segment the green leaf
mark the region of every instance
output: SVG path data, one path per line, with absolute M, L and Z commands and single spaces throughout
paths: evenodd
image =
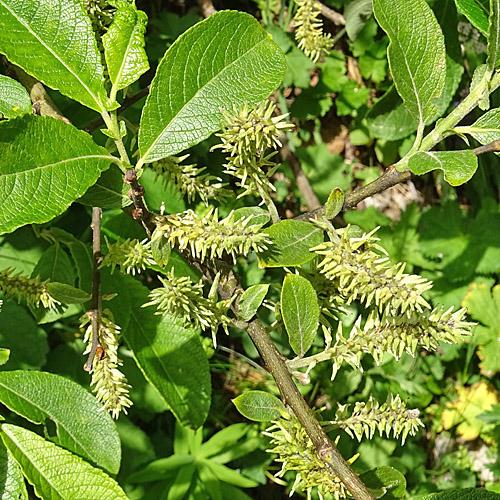
M 269 284 L 257 284 L 246 289 L 242 295 L 238 303 L 238 319 L 242 321 L 249 321 L 256 313 L 267 293 L 269 288 Z
M 269 212 L 259 207 L 245 207 L 234 210 L 234 220 L 237 221 L 241 219 L 249 219 L 247 225 L 264 225 L 268 223 L 270 219 Z
M 152 461 L 140 470 L 134 472 L 127 480 L 133 483 L 141 483 L 159 480 L 172 475 L 179 469 L 185 468 L 186 465 L 191 465 L 194 461 L 194 456 L 187 454 L 175 454 L 168 457 Z
M 98 112 L 106 111 L 106 96 L 101 59 L 93 32 L 90 20 L 79 0 L 63 0 L 44 2 L 37 0 L 20 1 L 16 0 L 0 0 L 0 51 L 6 55 L 10 62 L 19 66 L 46 85 Z
M 24 114 L 28 114 L 32 113 L 31 101 L 29 95 L 24 87 L 18 82 L 4 75 L 0 75 L 0 117 L 11 118 L 15 118 Z
M 59 244 L 53 244 L 46 250 L 31 273 L 31 277 L 39 276 L 41 280 L 50 280 L 72 285 L 74 284 L 76 278 L 72 263 L 67 253 L 63 250 Z
M 7 348 L 11 351 L 10 357 L 5 366 L 9 370 L 21 368 L 24 369 L 37 369 L 42 367 L 46 361 L 46 355 L 48 351 L 47 336 L 46 332 L 42 329 L 38 327 L 33 318 L 24 308 L 12 301 L 4 301 L 0 315 L 0 346 Z
M 8 360 L 10 356 L 10 349 L 0 348 L 0 365 L 4 365 Z
M 133 203 L 127 195 L 131 187 L 123 182 L 124 178 L 123 173 L 117 165 L 112 165 L 109 169 L 103 172 L 95 184 L 90 187 L 85 194 L 76 201 L 85 205 L 92 206 L 97 206 L 103 208 L 123 208 Z
M 213 474 L 218 480 L 243 488 L 249 488 L 258 486 L 258 483 L 244 476 L 238 472 L 223 465 L 209 460 L 204 459 L 199 462 L 209 468 Z
M 388 58 L 391 71 L 395 85 L 406 106 L 421 127 L 437 112 L 433 100 L 441 95 L 444 87 L 446 62 L 444 38 L 440 27 L 431 9 L 425 0 L 418 0 L 410 2 L 406 0 L 373 0 L 374 14 L 379 24 L 389 37 Z
M 26 115 L 20 118 L 0 122 L 0 193 L 5 209 L 0 212 L 0 234 L 11 231 L 25 224 L 47 222 L 61 213 L 96 181 L 101 171 L 109 167 L 110 161 L 115 161 L 105 149 L 95 144 L 89 135 L 55 118 Z
M 47 430 L 50 440 L 59 445 L 83 457 L 112 474 L 116 474 L 119 470 L 121 455 L 120 440 L 113 421 L 108 413 L 102 411 L 102 405 L 86 390 L 76 383 L 64 377 L 46 372 L 24 371 L 2 371 L 0 375 L 0 401 L 11 410 L 36 424 L 46 424 L 47 419 L 52 420 L 56 426 L 56 435 L 51 435 L 49 427 Z
M 422 175 L 432 170 L 439 169 L 443 171 L 445 180 L 452 186 L 458 186 L 470 180 L 474 174 L 477 168 L 477 157 L 472 150 L 463 150 L 461 151 L 445 151 L 419 152 L 410 158 L 409 167 L 412 172 L 418 175 Z
M 314 258 L 314 253 L 310 252 L 309 249 L 320 244 L 323 240 L 322 231 L 317 227 L 307 222 L 291 220 L 284 220 L 265 229 L 269 239 L 272 243 L 267 251 L 257 254 L 260 267 L 272 267 L 297 266 L 306 263 Z
M 360 32 L 361 31 L 372 14 L 373 10 L 372 0 L 350 0 L 345 7 L 344 12 L 346 31 L 348 36 L 351 41 L 355 40 Z
M 317 295 L 311 283 L 305 278 L 301 276 L 292 274 L 288 274 L 284 280 L 281 295 L 281 312 L 288 335 L 290 344 L 294 352 L 300 357 L 304 356 L 309 349 L 313 342 L 317 331 L 320 313 Z
M 425 496 L 420 499 L 422 500 L 500 500 L 500 494 L 482 489 L 478 488 L 468 488 L 466 489 L 447 491 L 439 493 L 433 493 Z
M 482 115 L 470 128 L 470 134 L 480 143 L 484 145 L 500 139 L 500 108 L 494 108 Z
M 487 64 L 481 64 L 475 68 L 472 78 L 470 86 L 470 91 L 474 91 L 479 84 L 484 83 L 483 80 L 488 70 Z M 484 85 L 483 89 L 483 93 L 480 97 L 478 103 L 478 107 L 486 112 L 490 107 L 490 103 L 488 87 Z
M 147 22 L 147 15 L 142 11 L 138 10 L 132 5 L 125 1 L 117 1 L 118 8 L 114 15 L 112 24 L 102 38 L 106 62 L 110 79 L 113 85 L 111 96 L 116 96 L 116 92 L 130 85 L 149 69 L 148 59 L 144 47 L 144 38 Z
M 366 117 L 369 130 L 376 138 L 394 141 L 407 137 L 417 129 L 418 123 L 409 111 L 404 105 L 402 100 L 393 85 L 375 104 L 369 111 Z
M 170 258 L 171 252 L 171 248 L 170 244 L 167 239 L 163 237 L 165 231 L 160 231 L 157 229 L 155 229 L 152 236 L 151 241 L 151 247 L 152 255 L 155 261 L 161 268 L 165 268 Z
M 482 5 L 475 0 L 455 0 L 458 12 L 464 15 L 474 27 L 476 27 L 483 35 L 487 36 L 489 27 L 488 16 L 488 11 L 484 9 Z
M 500 348 L 498 340 L 500 336 L 500 286 L 496 286 L 491 289 L 484 283 L 471 285 L 463 301 L 463 305 L 466 306 L 471 317 L 475 320 L 482 323 L 475 328 L 473 340 L 475 344 L 479 346 L 478 355 L 481 360 L 480 366 L 481 372 L 487 376 L 495 373 L 500 372 Z
M 254 18 L 246 13 L 230 11 L 223 11 L 213 15 L 191 28 L 178 38 L 167 51 L 159 66 L 143 111 L 140 125 L 139 144 L 142 162 L 148 163 L 177 153 L 203 140 L 220 128 L 222 108 L 229 109 L 247 102 L 251 105 L 258 103 L 278 87 L 285 71 L 284 56 L 279 48 Z
M 211 384 L 209 365 L 199 335 L 192 330 L 185 329 L 168 316 L 155 316 L 150 309 L 146 309 L 139 307 L 148 301 L 148 290 L 132 278 L 126 281 L 133 305 L 128 328 L 123 330 L 123 335 L 138 365 L 148 381 L 157 389 L 175 416 L 182 425 L 197 428 L 203 424 L 210 408 Z
M 239 423 L 235 424 L 232 424 L 213 435 L 208 441 L 202 444 L 198 456 L 205 458 L 214 456 L 226 451 L 229 448 L 234 447 L 239 439 L 246 435 L 250 428 L 248 424 L 244 423 Z
M 345 196 L 344 198 L 344 194 L 340 188 L 334 188 L 330 194 L 327 201 L 325 205 L 325 216 L 327 220 L 331 220 L 337 215 L 339 214 L 343 207 Z
M 263 391 L 248 391 L 232 400 L 237 409 L 242 415 L 251 420 L 263 422 L 278 419 L 285 408 L 282 402 L 275 396 Z
M 404 496 L 406 489 L 406 481 L 404 476 L 397 469 L 387 466 L 381 466 L 367 471 L 360 475 L 360 478 L 367 487 L 376 498 L 383 498 L 384 500 L 399 499 Z
M 490 12 L 488 20 L 488 34 L 487 38 L 488 42 L 487 49 L 487 59 L 486 64 L 490 72 L 493 72 L 498 65 L 500 58 L 500 0 L 490 0 Z
M 28 500 L 28 495 L 23 475 L 19 466 L 7 449 L 4 444 L 0 440 L 0 500 Z
M 101 470 L 93 467 L 79 457 L 52 443 L 32 432 L 17 426 L 3 423 L 1 436 L 6 446 L 20 466 L 27 479 L 34 487 L 36 494 L 41 498 L 56 500 L 87 500 L 91 498 L 102 500 L 127 500 L 127 497 L 118 484 Z
M 47 284 L 47 290 L 50 295 L 56 300 L 64 304 L 77 304 L 86 302 L 91 299 L 91 295 L 86 292 L 82 290 L 66 284 L 57 282 L 51 282 Z

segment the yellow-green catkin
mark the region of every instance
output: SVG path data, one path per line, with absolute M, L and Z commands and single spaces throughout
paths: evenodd
M 332 48 L 332 42 L 330 34 L 323 33 L 323 23 L 318 17 L 321 12 L 320 4 L 315 0 L 294 0 L 299 8 L 294 18 L 295 24 L 295 37 L 298 43 L 298 47 L 303 50 L 306 55 L 316 63 L 321 57 L 329 55 Z
M 113 418 L 117 418 L 122 410 L 126 415 L 127 409 L 133 404 L 129 397 L 129 391 L 130 387 L 124 374 L 120 371 L 119 367 L 122 363 L 118 356 L 118 340 L 120 332 L 119 326 L 114 323 L 114 319 L 112 313 L 108 310 L 104 310 L 100 318 L 99 341 L 100 348 L 98 353 L 94 358 L 92 365 L 92 379 L 91 384 L 96 395 L 96 399 L 103 404 L 103 410 L 109 411 Z M 84 341 L 89 344 L 84 354 L 89 354 L 92 344 L 92 326 L 90 316 L 86 314 L 81 318 L 82 322 L 82 326 L 88 325 L 85 332 Z

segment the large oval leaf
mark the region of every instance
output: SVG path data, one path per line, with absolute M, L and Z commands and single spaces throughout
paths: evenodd
M 220 128 L 223 108 L 230 109 L 234 106 L 247 102 L 252 105 L 267 97 L 280 83 L 286 69 L 285 59 L 281 50 L 253 17 L 245 13 L 230 11 L 222 11 L 197 24 L 181 35 L 167 51 L 158 68 L 141 119 L 139 138 L 139 146 L 142 162 L 148 163 L 177 153 L 201 141 Z
M 445 47 L 443 34 L 430 7 L 425 0 L 374 0 L 373 5 L 375 17 L 382 28 L 388 35 L 390 42 L 388 49 L 389 64 L 396 88 L 408 109 L 422 127 L 430 117 L 436 113 L 436 108 L 433 100 L 441 95 L 444 87 L 446 71 Z
M 20 467 L 2 442 L 0 440 L 0 500 L 28 500 L 28 495 L 24 479 Z
M 107 97 L 104 86 L 103 69 L 91 23 L 79 0 L 42 1 L 38 0 L 0 0 L 0 52 L 4 53 L 11 62 L 21 67 L 28 73 L 52 88 L 58 90 L 63 94 L 99 112 L 105 110 Z
M 99 411 L 103 408 L 89 392 L 74 382 L 58 375 L 45 372 L 25 371 L 0 371 L 0 401 L 12 411 L 37 424 L 44 424 L 48 418 L 56 424 L 57 434 L 51 437 L 52 441 L 87 459 L 111 473 L 116 474 L 120 466 L 121 453 L 120 440 L 113 421 L 107 412 Z
M 64 449 L 23 428 L 8 424 L 3 424 L 1 428 L 1 435 L 5 445 L 20 466 L 25 476 L 34 487 L 37 496 L 44 499 L 59 500 L 87 500 L 91 499 L 108 500 L 127 500 L 127 497 L 118 484 L 101 470 L 93 467 L 79 457 Z
M 176 417 L 182 425 L 197 428 L 203 424 L 208 414 L 211 400 L 211 382 L 209 364 L 201 343 L 200 337 L 195 331 L 184 328 L 167 316 L 158 317 L 151 308 L 141 308 L 140 306 L 148 301 L 148 289 L 132 278 L 128 278 L 125 284 L 133 305 L 129 312 L 130 316 L 128 327 L 123 330 L 123 335 L 134 356 L 135 360 L 148 381 L 157 389 Z
M 302 357 L 309 349 L 315 337 L 318 326 L 320 312 L 318 302 L 317 295 L 311 283 L 305 278 L 298 275 L 288 274 L 285 278 L 282 289 L 281 296 L 281 311 L 284 323 L 289 337 L 289 341 L 292 348 L 297 355 Z
M 75 200 L 84 194 L 89 187 L 95 183 L 101 172 L 109 167 L 111 161 L 115 160 L 105 149 L 95 144 L 90 136 L 72 126 L 54 118 L 26 115 L 20 118 L 0 122 L 0 196 L 3 208 L 0 212 L 0 234 L 11 231 L 25 224 L 46 222 L 61 213 Z

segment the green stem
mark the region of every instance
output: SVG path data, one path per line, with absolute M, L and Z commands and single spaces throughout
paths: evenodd
M 116 110 L 110 112 L 103 112 L 101 115 L 106 126 L 110 132 L 113 139 L 117 148 L 121 161 L 125 165 L 121 167 L 122 171 L 124 172 L 128 171 L 126 165 L 130 165 L 130 161 L 124 144 L 120 133 Z
M 272 223 L 275 224 L 279 222 L 281 220 L 276 207 L 274 203 L 268 193 L 258 184 L 257 183 L 259 194 L 263 200 L 267 207 L 271 217 Z
M 495 73 L 491 79 L 489 74 L 486 74 L 476 87 L 472 89 L 469 95 L 446 117 L 438 122 L 432 131 L 424 137 L 418 148 L 414 148 L 394 166 L 398 171 L 402 172 L 408 170 L 408 163 L 410 158 L 419 151 L 428 151 L 441 141 L 455 128 L 457 124 L 475 108 L 483 97 L 486 90 L 491 94 L 494 90 L 500 86 L 500 73 Z

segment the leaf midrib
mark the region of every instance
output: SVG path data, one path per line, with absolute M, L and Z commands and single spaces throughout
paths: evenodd
M 194 100 L 201 90 L 205 88 L 215 80 L 223 73 L 229 68 L 235 64 L 241 59 L 255 50 L 260 44 L 265 43 L 267 39 L 263 38 L 249 50 L 242 54 L 229 64 L 223 67 L 222 70 L 215 75 L 202 86 L 198 88 L 195 94 L 188 100 L 185 103 L 179 110 L 170 120 L 168 123 L 157 136 L 156 138 L 146 152 L 142 157 L 140 161 L 143 163 L 146 163 L 148 157 L 153 149 L 169 127 L 177 118 L 181 113 L 188 105 L 192 100 Z
M 14 12 L 1 0 L 0 1 L 2 4 L 21 25 L 25 27 L 28 32 L 31 33 L 34 38 L 66 68 L 76 79 L 93 99 L 101 113 L 106 111 L 105 107 L 103 106 L 101 102 L 97 97 L 81 79 L 60 57 L 57 52 L 52 49 L 32 30 L 28 24 Z
M 43 165 L 21 171 L 5 174 L 0 174 L 0 179 L 12 176 L 17 176 L 25 174 L 32 173 L 38 170 L 49 168 L 68 163 L 81 160 L 94 159 L 108 159 L 111 161 L 115 161 L 117 158 L 104 155 L 89 155 L 85 156 L 81 156 L 67 159 L 59 161 L 55 163 Z

